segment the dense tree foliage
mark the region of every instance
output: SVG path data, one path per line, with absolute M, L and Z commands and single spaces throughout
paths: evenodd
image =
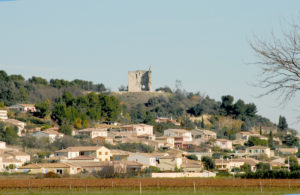
M 299 145 L 297 137 L 296 137 L 292 135 L 288 134 L 289 135 L 285 135 L 282 140 L 282 143 L 288 146 L 297 146 Z
M 39 77 L 34 76 L 25 81 L 24 76 L 18 75 L 12 75 L 8 76 L 6 72 L 2 70 L 0 73 L 0 102 L 4 102 L 8 106 L 18 103 L 33 103 L 45 101 L 47 99 L 53 100 L 61 95 L 63 91 L 69 91 L 73 94 L 79 95 L 84 91 L 90 91 L 101 92 L 106 91 L 106 87 L 102 84 L 94 84 L 89 81 L 78 80 L 70 81 L 55 79 L 50 80 L 50 84 L 46 79 Z
M 198 157 L 196 155 L 192 154 L 190 155 L 186 155 L 186 159 L 187 158 L 191 160 L 198 160 Z
M 264 146 L 268 146 L 268 141 L 266 140 L 260 139 L 256 137 L 250 137 L 249 139 L 245 144 L 245 145 L 250 147 L 253 146 L 259 146 L 257 145 Z
M 207 156 L 203 156 L 201 160 L 206 170 L 210 170 L 215 168 L 215 164 L 212 158 Z
M 291 172 L 287 170 L 258 170 L 260 171 L 252 172 L 246 172 L 246 173 L 241 175 L 242 178 L 255 179 L 268 179 L 266 178 L 275 179 L 289 179 L 287 178 L 294 179 L 299 179 L 300 177 L 300 171 L 291 171 Z
M 258 162 L 260 163 L 256 164 L 256 170 L 259 171 L 268 171 L 272 168 L 270 168 L 270 164 L 268 163 Z
M 244 101 L 239 99 L 236 103 L 233 104 L 234 99 L 232 96 L 228 95 L 224 96 L 222 96 L 222 102 L 220 106 L 220 114 L 226 116 L 232 116 L 235 118 L 244 120 L 249 117 L 254 117 L 256 114 L 257 110 L 256 105 L 252 103 L 246 104 L 245 105 Z
M 50 81 L 50 85 L 55 88 L 62 88 L 73 87 L 77 87 L 84 90 L 88 91 L 101 92 L 106 91 L 106 89 L 104 85 L 102 84 L 92 84 L 94 83 L 90 81 L 86 81 L 77 79 L 72 81 L 68 81 L 61 79 L 51 79 Z
M 35 104 L 35 106 L 37 110 L 38 111 L 34 113 L 34 115 L 41 118 L 45 118 L 46 116 L 50 114 L 50 101 L 44 100 L 46 101 L 44 101 L 40 103 Z
M 0 123 L 0 141 L 3 141 L 7 143 L 8 144 L 15 144 L 17 143 L 18 135 L 17 136 L 18 129 L 17 127 L 9 126 L 8 126 L 5 124 L 1 122 Z
M 170 87 L 166 86 L 165 87 L 161 87 L 156 89 L 155 91 L 162 91 L 168 93 L 172 93 L 172 91 Z
M 90 121 L 100 120 L 103 121 L 113 121 L 117 120 L 121 112 L 121 108 L 119 100 L 115 97 L 102 94 L 98 95 L 94 93 L 90 93 L 86 96 L 73 97 L 71 93 L 65 92 L 61 97 L 56 99 L 54 106 L 52 111 L 51 118 L 55 121 L 60 125 L 66 124 L 71 124 L 77 129 L 89 127 L 90 125 Z

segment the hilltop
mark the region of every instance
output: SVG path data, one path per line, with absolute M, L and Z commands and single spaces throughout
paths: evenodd
M 52 79 L 48 80 L 43 78 L 34 76 L 26 81 L 22 75 L 9 75 L 4 71 L 0 71 L 0 102 L 3 102 L 5 106 L 10 106 L 14 104 L 27 103 L 35 104 L 39 110 L 46 109 L 45 113 L 35 113 L 34 116 L 18 116 L 17 113 L 11 115 L 26 121 L 26 118 L 38 117 L 29 121 L 47 120 L 39 123 L 46 124 L 59 125 L 64 129 L 89 127 L 105 121 L 117 121 L 122 124 L 139 123 L 153 124 L 157 133 L 162 133 L 163 129 L 175 127 L 171 124 L 162 125 L 155 122 L 156 118 L 163 117 L 175 120 L 181 124 L 179 128 L 191 129 L 198 128 L 206 128 L 218 131 L 221 137 L 228 137 L 232 134 L 242 130 L 244 131 L 266 129 L 276 130 L 277 126 L 268 119 L 264 117 L 257 115 L 257 109 L 254 103 L 245 103 L 242 99 L 235 102 L 233 97 L 229 95 L 222 96 L 220 101 L 215 100 L 207 96 L 202 95 L 199 93 L 193 93 L 180 89 L 171 90 L 169 87 L 162 87 L 153 92 L 112 92 L 106 91 L 104 84 L 95 84 L 89 81 L 85 81 L 77 79 L 72 81 L 60 79 Z

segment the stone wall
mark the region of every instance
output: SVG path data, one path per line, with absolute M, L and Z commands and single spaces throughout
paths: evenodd
M 207 171 L 203 171 L 205 172 L 198 172 L 200 173 L 192 172 L 179 172 L 163 173 L 152 173 L 151 176 L 153 178 L 171 178 L 188 177 L 216 177 L 216 173 Z
M 149 71 L 140 70 L 136 71 L 129 71 L 128 74 L 128 91 L 131 92 L 138 92 L 147 91 L 152 92 L 152 72 L 150 67 Z

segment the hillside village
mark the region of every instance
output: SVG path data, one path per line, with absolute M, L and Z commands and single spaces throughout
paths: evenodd
M 26 114 L 31 114 L 38 111 L 33 104 L 17 104 L 6 109 L 0 110 L 0 118 L 2 123 L 15 128 L 18 137 L 34 138 L 40 142 L 55 143 L 70 137 L 74 139 L 85 139 L 85 143 L 78 146 L 63 147 L 48 154 L 38 156 L 27 148 L 8 145 L 4 142 L 0 142 L 1 172 L 29 174 L 46 174 L 50 172 L 60 175 L 74 175 L 99 173 L 100 177 L 107 177 L 113 175 L 122 175 L 134 176 L 146 174 L 153 177 L 214 177 L 218 175 L 233 175 L 248 172 L 255 172 L 260 169 L 281 170 L 292 170 L 300 161 L 298 147 L 300 136 L 293 131 L 285 131 L 279 132 L 278 128 L 243 131 L 237 132 L 234 139 L 219 138 L 216 131 L 204 128 L 182 129 L 178 121 L 165 117 L 157 117 L 155 122 L 161 124 L 172 123 L 176 128 L 164 129 L 162 135 L 155 135 L 152 125 L 144 124 L 122 124 L 118 122 L 102 123 L 96 127 L 82 128 L 78 130 L 73 129 L 71 135 L 61 133 L 59 127 L 39 128 L 31 129 L 26 127 L 28 123 L 9 118 L 8 113 L 13 110 Z M 283 137 L 291 138 L 288 143 Z
M 255 103 L 246 103 L 240 99 L 236 101 L 229 95 L 221 96 L 221 103 L 199 93 L 189 93 L 179 87 L 173 90 L 166 86 L 152 91 L 152 69 L 146 71 L 142 70 L 128 72 L 128 87 L 121 87 L 119 92 L 108 92 L 103 84 L 95 84 L 91 82 L 79 80 L 69 81 L 58 79 L 47 80 L 39 77 L 33 77 L 27 80 L 20 75 L 7 75 L 5 71 L 0 71 L 1 86 L 0 109 L 0 171 L 6 174 L 45 175 L 67 176 L 124 177 L 144 176 L 149 177 L 205 177 L 228 176 L 252 177 L 275 174 L 285 175 L 290 172 L 291 177 L 300 178 L 300 154 L 298 150 L 300 137 L 296 130 L 290 129 L 284 116 L 280 116 L 278 124 L 274 124 L 268 119 L 257 114 L 257 109 Z M 271 173 L 267 171 L 276 171 Z

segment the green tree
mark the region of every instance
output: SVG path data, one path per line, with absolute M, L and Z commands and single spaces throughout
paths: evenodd
M 263 140 L 256 137 L 250 137 L 249 140 L 244 144 L 249 147 L 254 146 L 260 145 L 261 146 L 266 146 L 268 145 L 268 141 L 267 140 Z
M 298 146 L 298 140 L 295 136 L 288 134 L 290 135 L 285 135 L 282 140 L 282 143 L 288 146 Z
M 10 80 L 15 81 L 25 81 L 24 77 L 21 75 L 10 75 L 9 78 Z
M 15 128 L 10 126 L 8 127 L 6 127 L 4 133 L 3 131 L 1 136 L 3 141 L 4 141 L 8 144 L 16 144 L 17 142 L 18 137 L 17 132 L 18 130 L 16 126 Z
M 288 126 L 286 119 L 284 116 L 279 116 L 278 129 L 282 131 L 287 130 Z
M 274 145 L 273 134 L 271 130 L 268 137 L 268 146 L 272 149 L 274 149 Z
M 72 135 L 72 129 L 71 125 L 64 123 L 60 126 L 60 132 L 66 135 Z
M 166 86 L 165 87 L 161 87 L 155 90 L 156 91 L 162 91 L 168 93 L 172 93 L 172 91 L 170 87 Z
M 246 110 L 246 106 L 243 100 L 239 99 L 233 106 L 233 114 L 235 118 L 239 118 L 244 115 L 245 115 Z
M 196 104 L 195 106 L 190 108 L 188 111 L 188 113 L 189 113 L 197 117 L 202 115 L 204 110 L 203 105 L 201 104 Z
M 52 111 L 51 118 L 60 125 L 61 125 L 64 120 L 65 120 L 66 116 L 66 105 L 62 103 L 59 103 L 55 105 Z
M 241 131 L 248 131 L 248 128 L 245 122 L 243 122 L 241 126 Z
M 220 108 L 220 114 L 225 116 L 230 115 L 233 113 L 233 104 L 234 98 L 230 95 L 225 95 L 227 96 L 222 96 L 221 99 L 222 100 Z
M 268 163 L 258 162 L 260 163 L 256 164 L 256 170 L 259 171 L 269 171 L 270 169 L 270 164 Z
M 198 160 L 198 157 L 196 155 L 192 154 L 193 155 L 186 155 L 186 159 L 187 158 L 191 160 Z
M 204 119 L 202 115 L 201 126 L 201 128 L 204 129 L 205 127 Z
M 204 166 L 207 170 L 210 170 L 215 168 L 215 164 L 212 158 L 207 156 L 203 156 L 201 160 L 203 162 Z
M 262 129 L 261 125 L 259 130 L 260 134 L 261 136 L 262 134 Z
M 50 114 L 50 101 L 48 100 L 46 100 L 40 103 L 35 104 L 35 106 L 37 110 L 38 111 L 34 113 L 34 115 L 40 117 L 40 118 L 44 118 Z
M 249 164 L 245 163 L 243 163 L 245 164 L 241 166 L 241 171 L 248 172 L 252 171 L 251 170 L 251 168 Z
M 300 170 L 300 166 L 299 166 L 297 158 L 294 156 L 289 156 L 289 157 L 285 159 L 285 163 L 290 165 L 289 166 L 289 167 L 291 171 L 296 171 Z
M 38 84 L 39 85 L 48 85 L 48 81 L 45 79 L 40 77 L 36 77 L 34 76 L 28 80 L 30 83 Z

